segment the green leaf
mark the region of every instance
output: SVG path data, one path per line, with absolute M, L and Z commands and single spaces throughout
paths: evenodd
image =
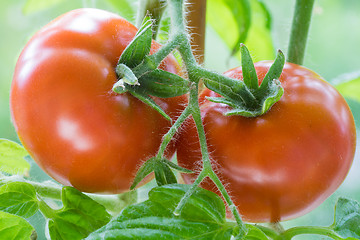
M 352 99 L 357 101 L 360 102 L 360 71 L 358 72 L 357 72 L 345 74 L 339 77 L 332 81 L 335 86 L 338 90 L 344 97 Z
M 346 96 L 347 105 L 348 104 L 350 108 L 352 113 L 355 120 L 355 122 L 356 128 L 360 128 L 360 102 L 355 100 L 351 98 L 347 98 Z
M 199 188 L 195 192 L 189 199 L 181 213 L 180 216 L 176 216 L 172 213 L 182 197 L 189 189 L 191 185 L 177 184 L 172 184 L 154 188 L 149 193 L 149 200 L 138 204 L 129 206 L 115 219 L 100 229 L 90 235 L 87 239 L 91 240 L 98 239 L 140 239 L 144 240 L 151 239 L 194 239 L 201 240 L 214 239 L 223 240 L 230 239 L 233 229 L 237 224 L 230 222 L 226 222 L 225 213 L 225 207 L 223 201 L 215 193 Z
M 52 7 L 61 2 L 64 2 L 64 0 L 27 0 L 23 8 L 23 12 L 25 15 L 35 13 L 39 11 L 44 10 L 48 8 Z
M 165 71 L 159 69 L 155 69 L 155 70 L 146 74 L 139 79 L 140 84 L 139 88 L 143 91 L 150 95 L 158 97 L 165 98 L 173 97 L 182 95 L 188 92 L 190 82 L 187 80 L 175 74 Z
M 16 174 L 23 175 L 28 175 L 29 170 L 30 168 L 30 164 L 23 158 L 28 155 L 27 151 L 21 146 L 18 144 L 12 141 L 4 139 L 0 139 L 0 171 L 6 172 L 6 173 L 14 175 Z
M 142 62 L 146 56 L 150 53 L 150 51 L 152 40 L 152 31 L 151 27 L 152 23 L 150 17 L 146 17 L 143 24 L 139 30 L 138 31 L 134 38 L 130 43 L 125 49 L 123 53 L 121 54 L 118 65 L 119 64 L 124 64 L 131 68 L 133 68 Z
M 249 0 L 207 0 L 207 20 L 214 29 L 224 41 L 229 48 L 232 50 L 232 55 L 238 51 L 240 46 L 240 43 L 244 43 L 247 37 L 248 33 L 251 23 L 251 13 L 250 4 Z
M 246 45 L 253 57 L 253 61 L 256 62 L 264 60 L 274 59 L 275 55 L 275 51 L 272 40 L 271 35 L 271 16 L 265 4 L 262 0 L 250 0 L 252 13 L 251 16 L 251 25 L 247 35 L 246 41 L 243 43 Z M 236 55 L 240 58 L 240 54 Z
M 135 9 L 136 9 L 133 3 L 135 2 L 132 0 L 107 0 L 116 10 L 119 14 L 121 16 L 131 22 L 134 22 L 134 17 L 136 12 Z
M 246 227 L 248 231 L 244 239 L 249 240 L 268 240 L 268 238 L 265 233 L 260 230 L 260 229 L 255 226 L 248 224 L 246 224 Z
M 37 235 L 34 228 L 24 219 L 18 216 L 3 212 L 0 212 L 0 239 L 17 239 L 21 240 L 36 239 Z
M 254 63 L 261 60 L 274 59 L 274 49 L 271 37 L 271 17 L 269 12 L 264 3 L 260 0 L 209 0 L 207 3 L 207 20 L 211 26 L 218 34 L 229 48 L 231 51 L 231 56 L 237 53 L 240 47 L 240 43 L 245 43 L 254 57 Z M 240 57 L 242 55 L 238 54 L 236 56 Z
M 89 197 L 72 187 L 63 187 L 62 196 L 63 208 L 55 211 L 55 213 L 49 220 L 49 233 L 52 240 L 59 239 L 70 239 L 74 240 L 78 239 L 82 239 L 88 236 L 88 234 L 108 223 L 110 219 L 110 214 L 106 212 L 106 209 L 101 205 L 96 202 Z
M 344 238 L 351 237 L 358 239 L 360 238 L 360 205 L 357 201 L 349 199 L 343 198 L 339 198 L 336 204 L 335 209 L 335 221 L 333 225 L 333 230 Z
M 0 210 L 6 212 L 20 216 L 26 218 L 30 217 L 36 213 L 38 209 L 38 200 L 37 200 L 35 188 L 30 184 L 22 182 L 11 182 L 0 187 Z

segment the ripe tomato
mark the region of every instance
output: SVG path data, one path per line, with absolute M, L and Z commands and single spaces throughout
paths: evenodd
M 128 190 L 136 171 L 143 161 L 155 154 L 160 144 L 161 138 L 171 124 L 154 110 L 129 94 L 115 94 L 111 91 L 113 85 L 117 80 L 115 69 L 119 57 L 138 30 L 127 21 L 117 15 L 97 9 L 79 9 L 60 16 L 42 29 L 28 42 L 17 62 L 11 90 L 11 112 L 14 125 L 21 141 L 32 157 L 49 175 L 64 185 L 71 185 L 82 191 L 108 193 L 116 193 Z M 182 108 L 181 103 L 185 97 L 177 97 L 169 99 L 154 99 L 173 119 Z M 169 56 L 161 65 L 161 69 L 174 73 L 180 70 L 175 58 Z M 152 53 L 159 48 L 159 44 L 153 42 Z
M 210 154 L 215 167 L 240 213 L 246 221 L 255 222 L 273 222 L 298 217 L 310 211 L 320 204 L 336 190 L 343 181 L 349 170 L 354 156 L 356 136 L 354 121 L 348 106 L 343 98 L 335 89 L 313 72 L 303 67 L 294 64 L 286 63 L 280 79 L 285 92 L 282 98 L 265 114 L 259 117 L 249 118 L 238 116 L 223 116 L 230 108 L 225 105 L 204 100 L 200 106 Z M 188 119 L 177 143 L 177 154 L 179 166 L 198 171 L 201 160 L 199 142 L 196 132 L 196 128 L 192 119 Z M 272 62 L 260 62 L 254 64 L 261 83 Z M 242 73 L 241 68 L 236 68 L 224 73 L 228 76 L 242 80 Z M 205 179 L 201 187 L 217 192 L 216 187 L 209 179 Z M 207 96 L 217 96 L 213 91 L 205 90 L 199 98 L 203 99 Z M 195 175 L 183 174 L 186 184 L 194 181 Z

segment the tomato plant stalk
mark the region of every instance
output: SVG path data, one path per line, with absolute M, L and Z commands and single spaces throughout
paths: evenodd
M 206 19 L 206 0 L 189 0 L 186 2 L 187 6 L 186 12 L 187 28 L 188 32 L 191 38 L 191 42 L 192 50 L 199 64 L 203 64 L 205 56 L 204 54 L 205 46 L 205 41 Z
M 314 0 L 296 0 L 295 10 L 293 18 L 291 31 L 288 52 L 288 56 L 287 61 L 295 64 L 302 65 L 304 60 L 306 46 L 311 19 L 313 6 L 314 4 Z

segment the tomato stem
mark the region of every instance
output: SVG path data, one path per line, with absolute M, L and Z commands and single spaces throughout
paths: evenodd
M 245 225 L 242 221 L 239 213 L 237 209 L 231 199 L 224 186 L 214 171 L 212 167 L 209 154 L 207 145 L 205 132 L 201 117 L 198 96 L 198 84 L 193 84 L 190 90 L 190 95 L 189 104 L 195 124 L 197 128 L 200 145 L 202 156 L 203 164 L 203 168 L 192 185 L 190 189 L 183 197 L 180 201 L 174 212 L 175 215 L 179 215 L 182 209 L 186 203 L 188 199 L 199 185 L 205 177 L 210 177 L 211 179 L 216 185 L 223 196 L 235 218 L 236 221 L 239 226 L 239 236 L 244 236 L 247 230 Z M 191 75 L 188 76 L 191 78 Z
M 189 106 L 187 106 L 175 122 L 171 127 L 167 133 L 163 136 L 161 144 L 157 154 L 156 158 L 160 160 L 164 158 L 164 153 L 167 146 L 170 142 L 175 134 L 178 130 L 187 117 L 191 114 L 191 110 Z
M 313 6 L 314 4 L 314 0 L 296 0 L 296 2 L 292 25 L 290 37 L 287 61 L 295 64 L 302 65 L 304 60 L 306 46 L 308 35 L 311 19 Z
M 187 0 L 187 12 L 186 17 L 187 23 L 187 27 L 189 34 L 191 37 L 191 42 L 192 50 L 199 64 L 204 64 L 205 41 L 206 19 L 206 0 Z
M 161 19 L 166 6 L 166 0 L 140 0 L 138 6 L 139 6 L 137 15 L 136 24 L 137 22 L 137 27 L 140 27 L 145 16 L 149 14 L 151 15 L 151 19 L 154 21 L 152 27 L 152 38 L 155 39 L 157 35 Z
M 49 219 L 53 218 L 55 214 L 55 210 L 51 208 L 48 204 L 45 203 L 45 201 L 38 197 L 38 205 L 39 209 L 43 215 L 44 217 Z

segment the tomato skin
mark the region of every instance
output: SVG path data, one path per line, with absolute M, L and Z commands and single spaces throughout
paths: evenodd
M 342 96 L 331 86 L 312 71 L 294 64 L 286 63 L 280 80 L 284 89 L 284 95 L 266 114 L 253 118 L 249 118 L 238 116 L 223 116 L 230 108 L 225 105 L 204 100 L 200 106 L 208 144 L 211 160 L 244 220 L 251 222 L 275 222 L 298 217 L 307 213 L 319 205 L 337 189 L 346 176 L 351 166 L 354 155 L 356 142 L 355 124 L 349 108 Z M 199 172 L 201 158 L 199 142 L 196 132 L 196 128 L 192 119 L 188 119 L 177 142 L 177 157 L 179 165 Z M 254 64 L 261 83 L 272 62 L 264 61 Z M 241 68 L 235 68 L 225 73 L 225 75 L 242 80 Z M 218 192 L 215 186 L 209 179 L 205 179 L 201 186 L 212 191 Z M 183 174 L 184 182 L 189 183 L 193 182 L 197 174 Z M 219 96 L 210 90 L 205 90 L 199 98 L 205 100 L 205 96 Z
M 115 68 L 119 57 L 138 30 L 131 24 L 117 15 L 97 9 L 78 9 L 63 15 L 54 20 L 37 33 L 27 44 L 21 54 L 17 63 L 11 89 L 10 105 L 13 123 L 21 141 L 35 161 L 53 178 L 63 184 L 73 186 L 81 191 L 103 193 L 118 193 L 128 190 L 140 164 L 155 154 L 160 144 L 162 135 L 166 133 L 171 124 L 154 110 L 129 94 L 115 94 L 111 90 L 116 80 Z M 182 109 L 185 98 L 184 96 L 167 99 L 154 98 L 156 102 L 174 119 Z M 174 57 L 168 57 L 161 63 L 161 68 L 169 72 L 178 73 L 180 69 Z M 152 53 L 161 46 L 153 41 Z M 169 156 L 175 150 L 169 150 Z

